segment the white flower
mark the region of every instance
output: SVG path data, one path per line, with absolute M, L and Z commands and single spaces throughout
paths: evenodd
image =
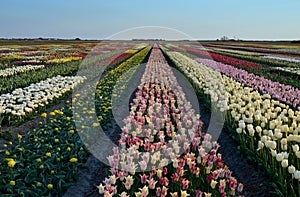
M 279 162 L 280 162 L 284 159 L 284 155 L 282 153 L 278 153 L 276 156 L 276 160 Z
M 99 194 L 103 194 L 105 190 L 105 185 L 104 187 L 101 183 L 99 186 L 97 186 L 99 193 Z
M 264 145 L 265 144 L 261 141 L 259 141 L 258 144 L 258 149 L 256 150 L 260 150 L 263 149 Z
M 275 141 L 266 141 L 265 144 L 266 147 L 274 150 L 274 148 L 275 150 L 277 145 Z
M 292 148 L 294 152 L 298 152 L 299 150 L 299 145 L 297 144 L 293 145 L 292 144 Z
M 295 167 L 292 165 L 288 167 L 288 171 L 290 174 L 294 174 L 295 172 Z
M 298 179 L 299 181 L 300 177 L 300 171 L 296 170 L 294 174 L 295 179 Z
M 288 166 L 288 161 L 289 160 L 286 159 L 282 160 L 281 165 L 283 168 L 289 167 Z

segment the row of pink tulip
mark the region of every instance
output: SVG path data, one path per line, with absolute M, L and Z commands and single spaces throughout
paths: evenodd
M 116 196 L 118 193 L 120 197 L 135 196 L 184 196 L 235 196 L 241 193 L 243 189 L 243 185 L 238 183 L 236 179 L 231 176 L 231 171 L 225 166 L 220 154 L 216 153 L 219 146 L 217 142 L 211 141 L 211 136 L 202 132 L 201 129 L 202 123 L 192 106 L 187 100 L 184 93 L 177 80 L 171 68 L 167 63 L 160 49 L 156 46 L 154 46 L 147 64 L 146 69 L 131 106 L 130 114 L 125 120 L 126 125 L 122 129 L 121 139 L 119 141 L 120 148 L 114 148 L 114 154 L 108 157 L 112 173 L 103 183 L 98 186 L 99 192 L 105 196 Z

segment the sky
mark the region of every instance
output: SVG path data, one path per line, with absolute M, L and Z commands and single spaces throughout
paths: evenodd
M 300 39 L 300 0 L 146 0 L 29 0 L 0 0 L 0 38 L 36 38 L 40 37 L 51 38 L 67 38 L 96 39 L 119 38 L 125 37 L 124 33 L 128 36 L 134 38 L 148 38 L 150 35 L 168 39 L 170 31 L 189 37 L 193 39 L 216 39 L 225 35 L 231 38 L 235 35 L 241 39 L 254 40 L 287 40 Z M 150 27 L 155 27 L 152 31 Z

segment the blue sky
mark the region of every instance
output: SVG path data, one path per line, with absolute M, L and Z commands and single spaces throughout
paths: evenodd
M 230 37 L 237 36 L 242 39 L 300 39 L 300 0 L 149 0 L 68 0 L 1 0 L 0 5 L 0 37 L 10 38 L 31 37 L 77 38 L 76 37 L 92 39 L 93 38 L 101 39 L 106 38 L 120 31 L 130 28 L 144 26 L 161 26 L 176 29 L 185 33 L 196 39 L 215 39 L 225 35 Z

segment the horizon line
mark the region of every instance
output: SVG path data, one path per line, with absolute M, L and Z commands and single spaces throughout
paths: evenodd
M 10 37 L 12 38 L 4 37 L 0 37 L 0 40 L 31 40 L 50 41 L 57 41 L 61 40 L 70 41 L 157 41 L 206 41 L 217 41 L 217 40 L 221 42 L 236 41 L 236 42 L 241 41 L 300 41 L 300 38 L 296 39 L 283 39 L 285 38 L 279 39 L 266 39 L 262 38 L 256 39 L 250 39 L 248 38 L 244 39 L 240 38 L 236 40 L 237 39 L 230 38 L 227 40 L 220 40 L 220 38 L 206 38 L 208 39 L 203 38 L 183 39 L 170 39 L 154 38 L 156 39 L 150 38 L 141 38 L 121 39 L 117 39 L 97 38 L 82 38 L 78 37 L 74 38 L 52 37 Z

